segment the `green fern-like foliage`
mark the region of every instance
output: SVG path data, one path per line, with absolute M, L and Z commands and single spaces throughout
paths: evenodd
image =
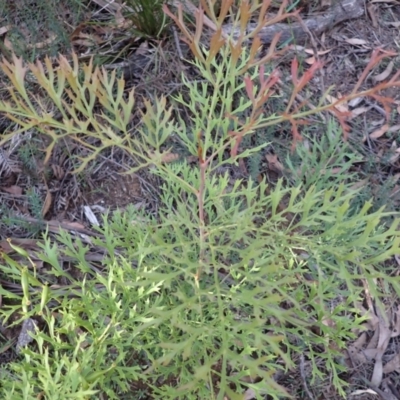
M 399 220 L 387 228 L 380 223 L 388 214 L 382 209 L 373 212 L 369 201 L 354 211 L 351 205 L 356 193 L 340 180 L 328 175 L 314 181 L 305 173 L 300 184 L 285 188 L 281 180 L 272 190 L 265 181 L 231 180 L 228 175 L 216 173 L 221 167 L 232 166 L 242 159 L 258 156 L 267 142 L 239 151 L 241 140 L 287 119 L 303 118 L 302 114 L 266 115 L 262 113 L 262 102 L 270 97 L 268 86 L 277 76 L 265 76 L 246 48 L 214 36 L 212 52 L 202 48 L 198 40 L 191 48 L 198 56 L 195 64 L 205 81 L 183 80 L 189 96 L 176 99 L 191 117 L 190 121 L 174 120 L 165 98 L 147 102 L 142 125 L 134 136 L 129 128 L 134 102 L 134 91 L 125 94 L 123 81 L 93 67 L 92 63 L 83 67 L 83 79 L 79 79 L 80 66 L 75 55 L 72 67 L 64 57 L 59 58 L 60 68 L 55 70 L 49 60 L 28 67 L 54 108 L 50 113 L 45 103 L 26 90 L 24 79 L 27 69 L 19 59 L 0 64 L 12 83 L 10 102 L 0 102 L 0 110 L 21 127 L 20 131 L 34 129 L 50 138 L 46 161 L 50 157 L 55 144 L 68 137 L 89 151 L 76 172 L 82 171 L 103 150 L 118 146 L 137 162 L 136 170 L 150 165 L 163 184 L 158 215 L 153 217 L 132 209 L 105 218 L 90 243 L 102 249 L 103 260 L 95 264 L 89 261 L 88 246 L 63 231 L 54 245 L 46 235 L 39 257 L 46 267 L 38 270 L 34 262 L 19 263 L 7 254 L 2 255 L 0 272 L 21 286 L 21 292 L 0 287 L 3 302 L 0 312 L 3 324 L 18 324 L 29 318 L 41 321 L 31 334 L 35 342 L 22 348 L 20 358 L 1 370 L 0 395 L 6 399 L 24 398 L 69 399 L 94 399 L 104 395 L 111 399 L 126 398 L 139 387 L 145 387 L 151 397 L 158 399 L 206 399 L 243 398 L 245 388 L 253 390 L 259 400 L 267 395 L 277 399 L 288 395 L 275 379 L 277 373 L 292 368 L 299 355 L 306 354 L 312 365 L 312 379 L 317 379 L 326 371 L 330 371 L 332 383 L 339 393 L 345 394 L 340 351 L 366 317 L 360 316 L 355 305 L 367 284 L 378 308 L 382 306 L 381 298 L 390 292 L 400 294 L 399 277 L 380 267 L 381 263 L 400 251 Z M 171 136 L 198 162 L 194 168 L 183 158 L 169 164 Z M 30 254 L 14 245 L 15 252 L 29 260 Z M 330 161 L 315 157 L 315 164 L 331 165 Z M 264 84 L 262 93 L 254 85 L 257 78 Z M 3 135 L 0 144 L 12 138 L 10 133 Z M 65 270 L 62 259 L 68 259 L 71 268 Z
M 3 296 L 32 304 L 22 318 L 40 315 L 45 326 L 35 333 L 36 350 L 31 347 L 22 350 L 22 359 L 3 371 L 2 398 L 19 398 L 29 386 L 29 400 L 44 392 L 49 399 L 56 399 L 61 390 L 66 398 L 95 398 L 95 393 L 102 392 L 116 400 L 138 381 L 152 389 L 154 399 L 220 398 L 245 384 L 240 377 L 247 376 L 262 378 L 262 383 L 250 385 L 261 397 L 267 387 L 269 395 L 279 398 L 285 391 L 273 381 L 273 373 L 291 368 L 297 355 L 306 353 L 315 364 L 333 372 L 333 383 L 339 391 L 346 385 L 339 377 L 344 368 L 339 361 L 341 349 L 361 322 L 353 305 L 360 297 L 363 288 L 355 283 L 360 276 L 367 280 L 382 279 L 400 294 L 399 281 L 379 268 L 379 262 L 398 252 L 399 240 L 396 225 L 385 231 L 379 228 L 379 220 L 386 215 L 383 211 L 369 213 L 370 203 L 356 215 L 348 211 L 354 194 L 345 193 L 343 186 L 332 186 L 323 192 L 311 187 L 303 198 L 300 188 L 285 189 L 280 185 L 268 196 L 264 196 L 265 182 L 255 191 L 252 184 L 237 186 L 229 193 L 222 195 L 228 184 L 227 176 L 207 183 L 208 194 L 205 207 L 211 220 L 207 227 L 208 239 L 202 250 L 197 229 L 199 222 L 192 212 L 197 200 L 187 192 L 185 202 L 181 201 L 182 187 L 170 180 L 165 184 L 161 222 L 135 211 L 133 207 L 124 213 L 118 213 L 109 221 L 106 217 L 94 243 L 107 251 L 100 271 L 84 259 L 88 249 L 79 241 L 64 233 L 58 238 L 60 245 L 54 246 L 46 239 L 40 258 L 51 266 L 45 276 L 24 270 L 7 256 L 1 272 L 17 279 L 23 274 L 30 289 L 23 298 L 2 289 Z M 60 254 L 71 257 L 83 280 L 79 280 L 63 269 L 59 261 Z M 171 172 L 182 174 L 192 184 L 198 180 L 198 175 L 184 164 L 171 167 Z M 277 211 L 277 205 L 286 195 L 290 200 L 286 211 Z M 198 277 L 198 258 L 203 249 L 205 271 Z M 3 317 L 11 317 L 17 307 L 9 305 L 0 311 Z M 173 377 L 177 385 L 159 384 L 158 377 Z M 70 282 L 68 288 L 60 289 L 56 283 L 60 275 Z M 338 298 L 346 299 L 332 308 L 331 304 Z M 376 299 L 385 293 L 375 290 Z M 315 379 L 320 373 L 316 368 L 313 372 Z M 287 213 L 293 214 L 288 222 Z
M 299 143 L 295 150 L 295 156 L 287 156 L 286 162 L 291 174 L 292 183 L 295 185 L 302 184 L 306 188 L 316 184 L 318 189 L 322 189 L 329 184 L 354 181 L 355 173 L 350 172 L 354 163 L 361 161 L 361 157 L 355 151 L 351 149 L 349 144 L 343 140 L 342 133 L 340 129 L 333 119 L 329 119 L 324 127 L 323 134 L 317 135 L 305 134 L 303 143 Z

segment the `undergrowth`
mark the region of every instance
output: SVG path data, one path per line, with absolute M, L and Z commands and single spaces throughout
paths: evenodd
M 109 399 L 140 398 L 144 389 L 149 397 L 163 399 L 242 399 L 252 393 L 256 399 L 289 397 L 289 393 L 275 381 L 278 373 L 295 367 L 294 360 L 304 354 L 312 365 L 311 383 L 330 373 L 332 384 L 340 395 L 346 396 L 342 351 L 368 317 L 357 308 L 366 286 L 378 309 L 383 307 L 382 297 L 400 292 L 399 278 L 380 265 L 399 251 L 400 237 L 397 218 L 389 227 L 380 222 L 391 214 L 381 209 L 371 211 L 372 201 L 353 208 L 358 192 L 344 180 L 345 170 L 355 158 L 343 147 L 336 152 L 339 143 L 338 126 L 327 126 L 327 134 L 310 149 L 298 147 L 298 157 L 308 161 L 307 167 L 296 168 L 296 180 L 290 187 L 281 180 L 271 188 L 262 177 L 233 180 L 219 169 L 226 166 L 244 167 L 246 160 L 258 155 L 269 143 L 259 141 L 254 147 L 246 147 L 246 137 L 283 122 L 291 123 L 294 143 L 302 139 L 298 128 L 310 115 L 329 110 L 335 115 L 343 128 L 347 129 L 345 116 L 332 104 L 319 103 L 317 108 L 297 104 L 295 99 L 319 67 L 318 63 L 299 77 L 297 60 L 292 63 L 293 94 L 284 113 L 265 115 L 263 106 L 271 99 L 280 74 L 276 70 L 266 73 L 264 66 L 277 55 L 274 42 L 265 58 L 258 60 L 257 30 L 246 35 L 243 28 L 253 14 L 260 14 L 259 28 L 268 23 L 266 1 L 261 7 L 244 1 L 236 22 L 242 29 L 239 38 L 228 37 L 218 28 L 207 49 L 200 43 L 204 14 L 196 14 L 196 35 L 190 34 L 180 11 L 177 17 L 164 7 L 183 33 L 195 57 L 194 63 L 204 81 L 182 80 L 191 97 L 176 99 L 191 116 L 191 121 L 173 115 L 164 97 L 147 102 L 142 124 L 133 136 L 129 122 L 135 102 L 133 90 L 126 94 L 123 81 L 88 63 L 81 68 L 75 55 L 71 64 L 61 55 L 56 69 L 49 60 L 25 66 L 18 57 L 0 64 L 10 81 L 10 102 L 0 102 L 0 111 L 20 126 L 19 131 L 2 135 L 2 144 L 21 132 L 32 128 L 49 139 L 45 161 L 50 159 L 54 146 L 67 136 L 87 151 L 75 172 L 82 171 L 102 152 L 116 146 L 128 152 L 137 165 L 130 173 L 146 167 L 163 182 L 158 216 L 152 216 L 132 208 L 105 217 L 89 242 L 61 231 L 55 244 L 47 232 L 36 256 L 44 265 L 39 269 L 28 251 L 9 240 L 9 245 L 24 261 L 17 261 L 8 254 L 2 254 L 1 273 L 21 287 L 21 291 L 0 288 L 3 304 L 0 310 L 3 325 L 16 326 L 25 321 L 34 321 L 17 360 L 1 369 L 0 395 L 5 399 L 88 399 L 106 395 Z M 24 80 L 28 69 L 52 104 L 51 113 L 35 94 L 26 90 Z M 374 96 L 384 103 L 388 100 L 376 94 L 385 85 L 398 86 L 396 79 L 368 91 L 357 92 L 357 88 L 337 103 L 359 96 Z M 209 15 L 219 27 L 228 12 L 230 2 L 222 3 L 219 17 Z M 89 260 L 90 246 L 102 249 L 103 259 L 99 264 Z M 170 140 L 178 141 L 190 157 L 176 157 Z M 378 53 L 372 53 L 369 69 L 382 58 Z M 287 19 L 284 3 L 277 20 Z M 318 180 L 312 170 L 320 168 Z M 249 49 L 246 41 L 254 39 Z
M 167 4 L 167 0 L 127 0 L 126 3 L 128 11 L 125 11 L 125 17 L 132 21 L 134 26 L 133 30 L 136 35 L 153 38 L 158 38 L 165 34 L 167 25 L 167 19 L 162 9 L 163 4 Z
M 20 0 L 16 2 L 0 1 L 0 15 L 3 16 L 9 30 L 7 30 L 7 40 L 9 44 L 0 43 L 0 52 L 10 58 L 13 52 L 27 60 L 32 61 L 44 55 L 56 56 L 60 52 L 66 52 L 70 47 L 69 29 L 68 24 L 78 24 L 82 18 L 84 10 L 83 2 L 79 0 L 65 0 L 61 1 L 55 0 Z

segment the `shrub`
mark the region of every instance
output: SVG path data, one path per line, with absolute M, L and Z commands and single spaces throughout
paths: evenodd
M 76 56 L 72 68 L 63 56 L 59 58 L 60 67 L 56 72 L 48 61 L 28 67 L 62 116 L 58 121 L 24 86 L 25 66 L 15 57 L 13 65 L 4 60 L 1 66 L 12 82 L 12 102 L 0 102 L 0 108 L 24 130 L 34 128 L 52 140 L 47 152 L 49 159 L 53 146 L 66 135 L 93 152 L 81 160 L 80 171 L 108 147 L 117 146 L 129 152 L 138 164 L 134 170 L 152 165 L 152 172 L 162 178 L 163 184 L 159 215 L 152 217 L 133 208 L 105 217 L 96 237 L 89 241 L 105 254 L 100 266 L 88 261 L 89 248 L 79 239 L 61 231 L 56 245 L 46 236 L 39 257 L 47 267 L 38 271 L 28 253 L 13 245 L 15 250 L 27 259 L 27 267 L 4 254 L 2 272 L 22 285 L 22 294 L 1 288 L 4 303 L 0 312 L 6 322 L 17 324 L 29 318 L 39 321 L 33 333 L 34 343 L 21 349 L 21 358 L 4 369 L 0 392 L 4 398 L 95 398 L 101 391 L 111 399 L 140 398 L 143 389 L 152 398 L 177 399 L 243 398 L 244 390 L 253 390 L 258 399 L 267 394 L 276 399 L 289 395 L 275 382 L 275 373 L 292 368 L 297 355 L 306 354 L 313 364 L 312 379 L 316 379 L 329 370 L 336 390 L 345 395 L 345 383 L 342 378 L 341 350 L 365 319 L 355 306 L 366 284 L 379 307 L 381 297 L 393 290 L 400 294 L 399 279 L 380 267 L 380 263 L 399 251 L 398 219 L 388 228 L 380 227 L 380 220 L 388 215 L 383 209 L 370 213 L 371 202 L 356 210 L 350 206 L 356 192 L 335 180 L 326 180 L 323 189 L 314 185 L 285 188 L 281 180 L 272 190 L 265 181 L 230 180 L 228 174 L 219 171 L 259 152 L 266 144 L 242 150 L 241 140 L 258 129 L 287 121 L 292 123 L 294 139 L 299 140 L 298 121 L 321 110 L 333 110 L 344 126 L 344 117 L 331 105 L 305 111 L 293 106 L 294 96 L 283 115 L 264 115 L 262 107 L 272 95 L 272 88 L 279 78 L 277 70 L 267 74 L 262 66 L 274 56 L 274 44 L 264 60 L 256 61 L 257 42 L 247 51 L 245 41 L 253 36 L 226 39 L 220 29 L 213 37 L 208 51 L 186 30 L 187 39 L 196 57 L 195 64 L 207 83 L 184 80 L 191 97 L 177 99 L 193 116 L 190 125 L 182 119 L 174 120 L 165 98 L 149 103 L 138 135 L 134 138 L 127 127 L 134 104 L 134 92 L 124 95 L 124 82 L 88 65 L 84 66 L 81 80 Z M 183 144 L 189 154 L 197 158 L 197 168 L 192 168 L 185 157 L 177 159 L 171 148 L 171 137 Z M 311 79 L 314 69 L 297 78 L 297 64 L 293 61 L 292 72 L 295 94 Z M 72 260 L 73 269 L 67 271 L 61 262 L 65 256 Z M 251 15 L 244 2 L 241 12 L 242 23 Z M 200 33 L 202 13 L 197 14 L 197 28 Z M 103 112 L 94 112 L 95 103 L 101 105 Z M 228 11 L 222 7 L 219 23 Z M 174 17 L 184 31 L 183 19 Z M 375 94 L 374 90 L 349 96 Z

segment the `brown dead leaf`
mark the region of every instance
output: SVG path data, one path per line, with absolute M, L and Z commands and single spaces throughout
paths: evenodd
M 266 157 L 266 161 L 267 159 L 269 169 L 280 174 L 282 174 L 284 171 L 284 167 L 282 163 L 278 160 L 278 156 L 274 154 L 267 154 Z
M 135 55 L 140 56 L 147 56 L 149 53 L 149 46 L 148 41 L 145 41 L 141 43 L 135 52 Z
M 18 186 L 14 185 L 7 187 L 1 187 L 0 189 L 15 196 L 21 196 L 23 192 L 22 188 Z
M 353 99 L 348 102 L 349 106 L 353 108 L 357 107 L 364 99 L 361 97 L 357 97 Z
M 358 396 L 364 394 L 368 394 L 379 395 L 376 392 L 371 389 L 368 389 L 364 390 L 357 390 L 351 393 L 350 392 L 350 397 L 354 396 Z
M 250 388 L 246 390 L 243 397 L 243 400 L 251 400 L 256 398 L 257 396 L 254 390 L 255 389 Z
M 37 250 L 38 248 L 38 244 L 37 246 L 38 241 L 34 239 L 12 238 L 12 243 L 26 250 Z M 9 241 L 7 240 L 1 240 L 0 243 L 0 250 L 7 254 L 12 253 L 15 251 L 10 245 Z
M 133 21 L 124 17 L 122 11 L 123 6 L 120 6 L 115 13 L 114 16 L 117 28 L 119 29 L 123 29 L 123 30 L 131 28 L 133 24 Z
M 64 170 L 61 166 L 54 164 L 52 164 L 51 167 L 53 171 L 54 177 L 59 180 L 61 180 L 63 179 L 65 175 L 65 171 Z
M 389 362 L 387 362 L 383 368 L 383 373 L 387 374 L 388 373 L 395 371 L 400 373 L 400 354 L 396 354 Z
M 368 336 L 366 332 L 363 332 L 354 343 L 348 346 L 347 351 L 347 355 L 350 360 L 356 365 L 362 365 L 367 363 L 370 362 L 368 357 L 365 353 L 364 349 L 366 344 L 367 344 L 367 340 Z
M 368 336 L 366 332 L 363 332 L 357 339 L 353 344 L 352 346 L 357 349 L 360 350 L 366 345 Z
M 398 148 L 396 149 L 392 150 L 393 154 L 389 159 L 390 164 L 391 163 L 395 163 L 393 162 L 397 161 L 400 156 L 400 148 Z M 395 141 L 393 142 L 396 146 L 397 145 Z
M 52 204 L 52 195 L 50 191 L 48 189 L 47 191 L 44 203 L 43 204 L 41 212 L 42 213 L 42 217 L 45 217 L 48 212 L 49 211 Z
M 312 65 L 317 61 L 315 57 L 314 56 L 309 58 L 308 58 L 304 60 L 308 65 Z
M 380 82 L 388 78 L 392 72 L 392 71 L 394 67 L 394 62 L 392 61 L 391 60 L 385 70 L 381 73 L 377 75 L 372 78 L 375 82 Z
M 370 3 L 367 5 L 367 9 L 370 17 L 372 21 L 372 25 L 375 29 L 376 28 L 379 26 L 378 20 L 376 14 L 376 7 L 374 4 Z
M 388 130 L 390 125 L 386 124 L 384 125 L 370 134 L 369 133 L 369 138 L 372 139 L 376 139 L 380 137 L 385 134 Z
M 317 50 L 317 55 L 323 55 L 328 53 L 332 51 L 332 49 L 326 49 L 328 50 L 318 51 Z M 306 54 L 314 55 L 314 50 L 312 49 L 304 49 L 304 52 L 308 53 Z
M 383 363 L 382 358 L 386 350 L 390 340 L 392 332 L 390 325 L 389 316 L 384 317 L 377 306 L 376 311 L 379 321 L 379 336 L 377 348 L 376 347 L 377 352 L 375 356 L 375 361 L 373 373 L 371 379 L 371 384 L 375 385 L 379 387 L 382 381 L 383 373 Z
M 6 37 L 3 42 L 3 46 L 4 45 L 6 49 L 11 50 L 9 51 L 14 52 L 13 46 L 11 41 Z
M 371 384 L 375 385 L 379 387 L 382 381 L 383 376 L 383 372 L 382 353 L 381 355 L 379 351 L 376 356 L 373 373 L 371 379 Z
M 72 230 L 86 230 L 85 226 L 82 224 L 78 222 L 72 222 L 65 220 L 64 219 L 61 223 L 61 225 L 63 229 Z M 49 221 L 48 224 L 51 225 L 56 226 L 60 226 L 60 222 L 58 221 Z
M 96 33 L 97 29 L 91 29 L 91 33 L 86 33 L 82 32 L 84 28 L 86 28 L 87 24 L 81 23 L 73 31 L 70 36 L 70 40 L 73 45 L 78 45 L 87 47 L 91 47 L 94 45 L 100 45 L 103 41 L 102 36 Z
M 50 37 L 45 40 L 44 41 L 33 44 L 28 44 L 27 47 L 29 49 L 41 49 L 48 46 L 54 42 L 56 40 L 57 36 L 55 33 L 50 34 Z
M 370 182 L 369 178 L 365 178 L 367 179 L 361 180 L 359 181 L 350 187 L 351 191 L 356 191 L 358 189 L 370 184 Z
M 353 38 L 348 38 L 350 39 L 345 39 L 346 42 L 352 45 L 366 45 L 368 43 L 367 41 L 363 39 Z
M 400 124 L 395 125 L 391 126 L 388 130 L 388 132 L 395 132 L 400 131 Z
M 349 121 L 350 120 L 356 117 L 369 111 L 372 107 L 370 106 L 362 106 L 364 107 L 359 107 L 351 111 L 351 116 L 349 117 Z
M 335 107 L 338 111 L 346 113 L 349 112 L 348 106 L 346 104 L 343 103 L 335 105 Z M 339 99 L 333 96 L 329 95 L 327 95 L 326 98 L 331 104 L 335 104 Z
M 396 184 L 390 192 L 390 193 L 389 197 L 392 198 L 397 198 L 397 196 L 400 192 L 400 185 L 398 185 Z
M 379 120 L 374 120 L 370 122 L 370 125 L 373 126 L 379 126 L 383 124 L 385 120 L 385 118 L 383 118 Z
M 11 29 L 13 27 L 10 25 L 5 25 L 7 26 L 0 27 L 0 36 L 3 35 Z

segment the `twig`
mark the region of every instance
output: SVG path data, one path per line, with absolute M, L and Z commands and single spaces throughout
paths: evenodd
M 180 44 L 180 43 L 177 32 L 175 26 L 172 26 L 172 29 L 174 38 L 177 51 L 180 59 L 183 60 L 184 60 L 183 53 L 182 55 L 182 50 Z
M 309 37 L 310 39 L 314 57 L 316 62 L 320 61 L 319 60 L 317 45 L 314 35 L 313 35 L 308 27 L 304 22 L 300 16 L 298 20 L 300 24 Z M 320 84 L 322 93 L 325 93 L 324 77 L 322 69 L 320 69 L 319 72 L 321 79 Z
M 303 353 L 300 357 L 300 372 L 303 383 L 304 389 L 306 393 L 310 400 L 315 400 L 314 397 L 308 388 L 306 380 L 305 367 L 305 361 Z

